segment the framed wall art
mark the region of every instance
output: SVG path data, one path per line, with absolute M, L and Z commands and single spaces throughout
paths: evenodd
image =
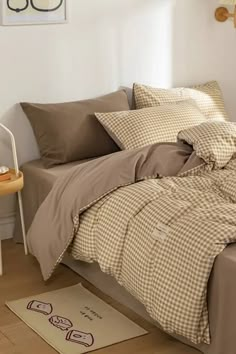
M 67 23 L 68 18 L 67 0 L 0 0 L 0 7 L 1 25 L 9 26 L 14 25 L 25 25 L 44 24 Z

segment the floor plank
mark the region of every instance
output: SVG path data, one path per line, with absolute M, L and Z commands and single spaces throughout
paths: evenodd
M 24 256 L 22 245 L 17 245 L 11 240 L 3 241 L 4 274 L 0 279 L 0 354 L 56 354 L 55 350 L 48 345 L 9 310 L 4 304 L 8 301 L 30 296 L 58 289 L 76 284 L 80 282 L 91 291 L 104 300 L 149 331 L 148 335 L 134 339 L 106 348 L 96 351 L 97 354 L 199 354 L 199 352 L 175 340 L 135 314 L 130 310 L 110 298 L 97 289 L 66 267 L 59 266 L 53 278 L 49 281 L 45 283 L 42 279 L 38 264 L 34 258 L 30 256 Z

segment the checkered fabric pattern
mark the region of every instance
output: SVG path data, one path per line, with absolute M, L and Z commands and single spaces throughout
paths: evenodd
M 223 99 L 221 91 L 219 86 L 216 81 L 212 81 L 202 85 L 194 86 L 191 88 L 180 88 L 166 89 L 154 88 L 147 86 L 138 84 L 134 84 L 134 93 L 136 108 L 139 109 L 167 104 L 192 98 L 196 102 L 200 109 L 207 119 L 212 119 L 227 120 L 228 118 L 225 108 Z
M 204 123 L 186 130 L 182 131 L 178 134 L 178 138 L 180 141 L 184 141 L 193 146 L 194 150 L 195 150 L 197 155 L 205 161 L 208 165 L 212 164 L 214 169 L 218 169 L 224 167 L 230 160 L 235 153 L 236 149 L 236 125 L 233 123 L 218 121 L 209 121 Z
M 176 142 L 177 133 L 182 129 L 186 129 L 206 121 L 205 117 L 203 115 L 192 100 L 187 100 L 176 104 L 166 105 L 138 110 L 118 112 L 108 113 L 96 113 L 96 116 L 100 122 L 120 147 L 122 149 L 133 149 L 160 142 Z
M 200 168 L 185 173 L 185 177 L 172 177 L 157 179 L 149 179 L 116 190 L 103 198 L 80 216 L 80 226 L 74 240 L 71 251 L 74 258 L 90 262 L 97 261 L 103 271 L 111 275 L 132 294 L 144 304 L 148 312 L 167 332 L 183 336 L 194 343 L 210 343 L 207 302 L 207 284 L 216 256 L 229 244 L 236 241 L 236 191 L 236 159 L 231 159 L 223 169 L 219 169 L 208 172 Z M 228 153 L 223 144 L 221 148 Z

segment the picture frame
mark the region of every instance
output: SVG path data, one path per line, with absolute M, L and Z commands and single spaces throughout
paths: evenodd
M 0 26 L 14 26 L 33 25 L 64 24 L 68 22 L 68 0 L 0 0 Z

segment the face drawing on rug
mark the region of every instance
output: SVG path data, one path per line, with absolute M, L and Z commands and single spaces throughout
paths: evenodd
M 52 304 L 48 303 L 45 303 L 41 301 L 33 300 L 27 304 L 27 309 L 33 311 L 46 315 L 46 316 L 51 314 L 53 312 L 53 308 Z
M 66 339 L 68 341 L 82 345 L 86 347 L 91 347 L 94 343 L 94 338 L 92 334 L 90 333 L 85 333 L 78 330 L 72 330 L 67 334 Z
M 72 322 L 68 319 L 60 316 L 54 315 L 56 316 L 52 316 L 49 320 L 50 323 L 57 328 L 63 331 L 68 331 L 71 327 L 72 329 L 73 325 Z

